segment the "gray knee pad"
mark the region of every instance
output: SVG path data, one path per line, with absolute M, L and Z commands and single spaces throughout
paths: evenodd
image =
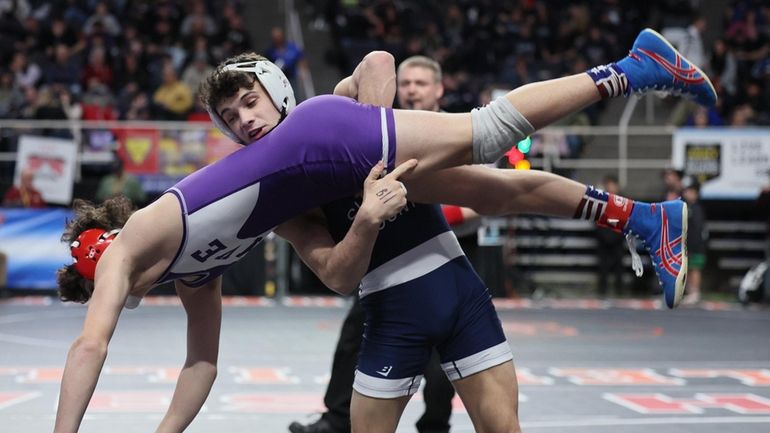
M 534 128 L 529 122 L 510 102 L 506 97 L 499 97 L 486 106 L 472 110 L 473 156 L 473 163 L 491 163 L 497 161 L 508 150 L 519 141 L 525 138 L 534 132 Z

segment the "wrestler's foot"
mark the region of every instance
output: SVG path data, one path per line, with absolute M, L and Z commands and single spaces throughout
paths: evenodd
M 635 250 L 634 238 L 641 240 L 645 248 L 649 253 L 661 286 L 666 304 L 670 308 L 675 308 L 681 301 L 685 286 L 687 270 L 687 205 L 682 201 L 676 200 L 650 204 L 636 201 L 624 232 L 627 238 L 632 256 L 632 264 L 638 276 L 641 275 L 641 261 Z
M 694 100 L 698 103 L 705 106 L 712 106 L 716 104 L 717 94 L 709 78 L 695 65 L 680 54 L 662 35 L 651 29 L 645 29 L 638 36 L 628 56 L 616 63 L 625 73 L 629 86 L 629 90 L 640 94 L 644 94 L 649 91 L 662 91 L 669 94 L 681 95 Z

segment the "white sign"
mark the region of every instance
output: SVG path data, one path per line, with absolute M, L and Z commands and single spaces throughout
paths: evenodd
M 756 199 L 761 189 L 770 184 L 768 173 L 770 169 L 770 129 L 750 128 L 743 129 L 713 128 L 704 129 L 694 128 L 684 128 L 676 131 L 673 136 L 673 150 L 672 161 L 674 168 L 683 170 L 686 175 L 694 176 L 701 184 L 701 197 L 707 199 Z
M 15 172 L 15 184 L 19 184 L 20 175 L 23 169 L 28 167 L 35 171 L 34 186 L 40 192 L 47 203 L 69 205 L 72 199 L 73 187 L 77 153 L 76 143 L 72 140 L 57 138 L 33 136 L 24 135 L 19 138 L 18 155 Z

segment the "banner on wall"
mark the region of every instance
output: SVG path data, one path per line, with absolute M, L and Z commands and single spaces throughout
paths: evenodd
M 215 128 L 200 128 L 202 129 L 182 130 L 134 129 L 117 131 L 118 151 L 124 162 L 126 172 L 133 174 L 141 181 L 144 189 L 149 192 L 159 192 L 168 188 L 185 176 L 228 155 L 241 147 L 232 141 Z
M 770 131 L 756 128 L 739 129 L 715 128 L 704 129 L 694 128 L 684 128 L 676 131 L 673 136 L 672 164 L 674 168 L 683 170 L 685 174 L 697 178 L 701 185 L 701 197 L 705 199 L 737 199 L 752 200 L 757 198 L 762 188 L 770 183 Z
M 14 182 L 18 185 L 21 172 L 28 166 L 35 172 L 34 185 L 40 192 L 47 203 L 68 205 L 72 198 L 77 152 L 77 146 L 73 140 L 57 138 L 24 135 L 19 138 L 18 151 Z
M 234 142 L 228 137 L 223 134 L 218 128 L 210 128 L 207 132 L 206 138 L 207 160 L 207 164 L 210 164 L 226 156 L 243 147 L 242 146 Z
M 67 219 L 72 219 L 72 212 L 67 209 L 20 209 L 0 208 L 0 251 L 7 256 L 7 288 L 12 289 L 56 289 L 56 271 L 62 266 L 72 262 L 68 246 L 60 240 Z
M 158 172 L 158 143 L 161 135 L 157 129 L 124 129 L 116 132 L 116 136 L 119 144 L 118 149 L 118 153 L 123 161 L 125 172 L 133 174 L 150 174 Z

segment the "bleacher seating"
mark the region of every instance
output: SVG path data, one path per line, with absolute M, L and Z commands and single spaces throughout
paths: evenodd
M 539 290 L 551 293 L 567 292 L 579 295 L 592 296 L 596 293 L 598 281 L 595 226 L 587 221 L 528 216 L 518 216 L 509 218 L 485 219 L 485 227 L 496 227 L 494 231 L 499 231 L 504 250 L 505 264 L 510 274 L 522 281 L 510 282 L 523 290 Z M 764 224 L 757 222 L 718 220 L 707 223 L 710 236 L 704 282 L 704 292 L 735 293 L 741 278 L 749 268 L 764 259 L 766 228 Z M 623 279 L 625 287 L 631 288 L 627 294 L 648 294 L 656 290 L 654 276 L 648 256 L 642 255 L 646 278 L 637 282 L 631 270 L 630 253 L 623 257 L 624 274 Z

